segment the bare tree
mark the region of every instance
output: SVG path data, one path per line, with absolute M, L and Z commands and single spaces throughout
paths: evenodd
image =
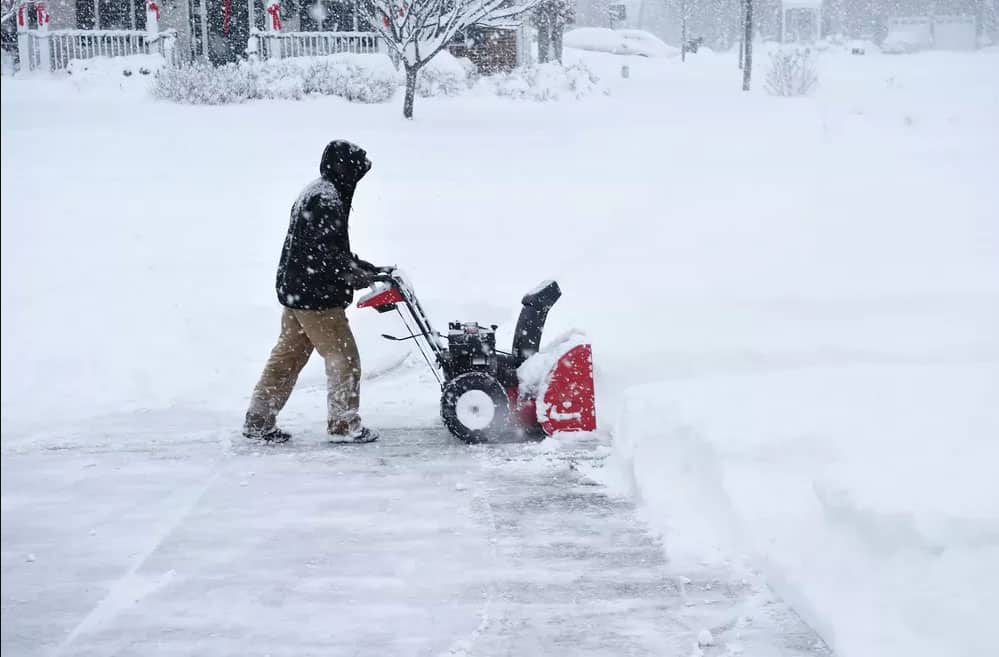
M 752 71 L 753 31 L 753 0 L 745 0 L 744 27 L 743 85 L 743 91 L 750 91 Z
M 454 40 L 455 36 L 475 27 L 513 27 L 521 15 L 536 6 L 540 0 L 360 0 L 358 4 L 359 12 L 395 53 L 405 69 L 406 85 L 403 113 L 405 118 L 412 118 L 417 78 L 420 69 Z
M 20 8 L 30 4 L 25 0 L 2 0 L 2 19 L 0 19 L 0 23 L 5 23 L 9 20 L 13 19 Z
M 764 85 L 769 94 L 777 96 L 791 97 L 808 95 L 818 81 L 815 58 L 810 49 L 784 47 L 779 50 L 770 54 L 770 67 L 766 74 Z

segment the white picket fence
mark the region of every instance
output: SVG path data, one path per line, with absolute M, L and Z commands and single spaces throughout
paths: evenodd
M 161 54 L 169 65 L 177 66 L 188 60 L 187 53 L 179 53 L 177 47 L 177 34 L 175 30 L 150 31 L 136 30 L 84 30 L 80 29 L 51 30 L 20 28 L 17 35 L 21 70 L 61 71 L 67 69 L 71 60 L 98 57 L 115 57 L 144 54 Z M 252 30 L 247 49 L 249 55 L 264 58 L 285 58 L 321 56 L 342 53 L 369 54 L 383 52 L 380 38 L 376 33 L 356 32 L 289 32 Z
M 172 66 L 180 63 L 176 47 L 176 32 L 168 29 L 155 34 L 140 30 L 75 30 L 27 31 L 29 61 L 27 66 L 32 70 L 58 71 L 66 69 L 71 60 L 98 57 L 113 57 L 148 54 L 161 54 Z
M 380 37 L 376 33 L 356 32 L 285 32 L 252 30 L 248 51 L 264 58 L 285 58 L 322 56 L 342 53 L 369 54 L 382 52 Z

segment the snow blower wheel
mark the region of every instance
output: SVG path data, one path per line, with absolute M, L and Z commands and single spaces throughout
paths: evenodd
M 526 367 L 525 381 L 521 381 L 520 367 L 539 354 L 542 333 L 548 312 L 562 294 L 556 281 L 545 281 L 523 297 L 510 351 L 501 351 L 496 344 L 497 325 L 481 325 L 476 322 L 449 322 L 446 335 L 435 331 L 407 279 L 397 268 L 380 268 L 370 292 L 358 301 L 358 308 L 372 308 L 381 313 L 396 311 L 409 333 L 400 337 L 384 334 L 384 338 L 395 341 L 413 340 L 441 388 L 441 417 L 451 433 L 468 444 L 487 441 L 514 428 L 526 436 L 551 435 L 561 432 L 593 431 L 596 427 L 592 353 L 590 344 L 563 339 Z M 547 371 L 538 371 L 538 363 Z
M 476 443 L 485 442 L 502 434 L 508 429 L 510 412 L 507 393 L 495 378 L 485 372 L 468 372 L 446 382 L 442 391 L 441 412 L 443 421 L 452 434 L 467 443 Z

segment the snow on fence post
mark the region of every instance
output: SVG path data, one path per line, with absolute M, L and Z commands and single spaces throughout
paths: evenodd
M 259 42 L 255 29 L 252 29 L 248 38 L 246 52 L 248 58 L 255 61 L 259 56 L 258 42 Z
M 152 55 L 156 50 L 156 44 L 159 42 L 161 52 L 168 65 L 173 65 L 173 48 L 174 44 L 173 31 L 169 30 L 161 34 L 159 25 L 160 15 L 160 7 L 156 0 L 146 0 L 145 49 Z
M 147 0 L 146 5 L 146 31 L 152 42 L 159 33 L 159 27 L 160 9 L 158 4 L 153 0 Z
M 271 35 L 268 41 L 268 58 L 279 59 L 282 57 L 280 38 L 277 35 L 281 32 L 280 3 L 276 0 L 269 3 L 267 7 L 267 12 L 270 18 L 266 21 L 267 30 Z
M 50 71 L 53 71 L 53 63 L 51 55 L 51 45 L 49 31 L 50 16 L 44 3 L 36 3 L 35 7 L 37 23 L 37 30 L 39 34 L 38 42 L 39 46 L 38 50 L 39 56 L 39 68 Z
M 16 17 L 18 56 L 21 70 L 26 71 L 32 69 L 32 62 L 30 40 L 30 36 L 28 32 L 28 25 L 26 13 L 27 7 L 23 5 L 17 9 Z

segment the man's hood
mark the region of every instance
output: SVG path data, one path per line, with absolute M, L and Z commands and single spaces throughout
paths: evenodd
M 371 168 L 371 163 L 367 156 L 366 151 L 355 144 L 345 140 L 334 140 L 329 143 L 324 150 L 320 164 L 320 173 L 323 178 L 333 183 L 343 192 L 352 193 L 353 189 L 360 180 Z

